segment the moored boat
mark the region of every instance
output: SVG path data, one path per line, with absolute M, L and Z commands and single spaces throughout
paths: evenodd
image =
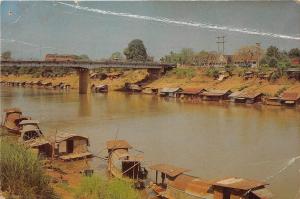
M 9 109 L 5 109 L 4 112 L 5 113 L 4 120 L 2 126 L 3 126 L 9 130 L 11 132 L 18 134 L 20 134 L 20 128 L 21 130 L 20 124 L 23 120 L 27 120 L 31 118 L 30 117 L 22 115 L 22 111 L 18 108 L 11 108 Z
M 115 177 L 122 179 L 128 180 L 135 183 L 136 188 L 144 188 L 145 186 L 145 181 L 147 177 L 148 173 L 148 172 L 145 167 L 142 166 L 143 158 L 144 157 L 140 155 L 136 155 L 129 152 L 129 149 L 132 149 L 132 146 L 128 144 L 128 142 L 124 140 L 110 140 L 112 141 L 107 141 L 106 146 L 107 144 L 108 158 L 108 170 L 109 174 Z

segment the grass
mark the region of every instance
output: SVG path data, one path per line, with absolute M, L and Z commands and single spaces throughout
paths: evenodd
M 8 139 L 1 139 L 1 148 L 0 146 L 1 162 L 0 167 L 1 171 L 0 175 L 1 183 L 1 189 L 8 194 L 8 197 L 15 195 L 19 196 L 19 198 L 29 199 L 33 198 L 46 199 L 51 199 L 58 198 L 49 184 L 51 179 L 47 176 L 45 174 L 38 156 L 31 151 L 27 149 L 23 146 L 15 143 Z
M 177 75 L 175 76 L 179 79 L 187 78 L 190 79 L 196 76 L 196 69 L 192 67 L 187 67 L 185 68 L 178 68 L 172 69 L 172 70 L 167 72 L 167 76 L 173 75 Z
M 75 198 L 82 199 L 126 199 L 124 198 L 131 199 L 139 199 L 141 198 L 138 192 L 134 189 L 132 184 L 127 182 L 123 180 L 117 179 L 107 180 L 97 175 L 94 175 L 90 177 L 85 177 L 83 178 L 79 187 L 75 192 Z

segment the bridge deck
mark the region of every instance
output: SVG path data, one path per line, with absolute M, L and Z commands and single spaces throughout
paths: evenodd
M 7 60 L 1 60 L 1 66 L 9 66 L 14 67 L 12 66 L 34 67 L 43 67 L 41 66 L 49 67 L 58 66 L 62 67 L 81 68 L 91 69 L 96 68 L 123 68 L 142 69 L 164 69 L 173 68 L 177 66 L 174 64 L 166 64 L 151 62 L 131 62 L 109 61 L 39 61 L 17 60 L 11 60 L 5 61 Z

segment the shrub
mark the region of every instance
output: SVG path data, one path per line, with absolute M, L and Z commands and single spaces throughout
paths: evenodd
M 219 74 L 219 72 L 217 68 L 213 67 L 209 67 L 206 71 L 206 75 L 210 77 L 217 78 Z
M 58 198 L 49 184 L 50 178 L 47 176 L 45 174 L 40 161 L 37 155 L 26 149 L 24 146 L 14 143 L 7 139 L 2 139 L 1 142 L 0 152 L 1 156 L 1 162 L 0 167 L 1 171 L 0 175 L 1 183 L 1 190 L 8 192 L 9 195 L 17 195 L 21 198 L 28 199 L 32 198 L 47 199 L 51 199 Z
M 141 198 L 138 192 L 134 189 L 132 184 L 123 180 L 118 179 L 106 180 L 96 175 L 94 175 L 90 177 L 84 177 L 82 181 L 81 182 L 80 187 L 75 191 L 76 193 L 75 197 L 79 199 L 122 199 L 126 198 L 135 199 L 139 199 Z
M 176 68 L 172 70 L 167 72 L 167 75 L 176 75 L 177 78 L 188 78 L 190 79 L 196 76 L 196 72 L 195 68 L 189 67 L 185 68 Z

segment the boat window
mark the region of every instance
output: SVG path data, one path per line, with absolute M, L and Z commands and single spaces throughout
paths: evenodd
M 26 141 L 31 139 L 35 139 L 39 137 L 40 137 L 40 132 L 38 131 L 27 131 L 29 132 L 25 132 L 23 136 L 23 140 Z

